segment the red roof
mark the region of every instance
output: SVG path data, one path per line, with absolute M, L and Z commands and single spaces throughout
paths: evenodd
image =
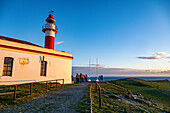
M 25 41 L 12 38 L 1 36 L 0 37 L 1 40 L 5 40 L 15 42 L 29 45 L 41 47 L 41 46 L 35 44 Z
M 52 14 L 50 14 L 48 18 L 54 19 Z

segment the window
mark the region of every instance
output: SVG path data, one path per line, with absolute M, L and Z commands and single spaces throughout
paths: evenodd
M 47 62 L 45 61 L 41 61 L 41 69 L 40 76 L 46 76 L 46 72 Z
M 5 57 L 4 61 L 3 72 L 2 76 L 12 76 L 13 60 L 13 58 L 9 57 Z
M 54 24 L 54 20 L 50 19 L 48 19 L 47 22 L 53 24 Z

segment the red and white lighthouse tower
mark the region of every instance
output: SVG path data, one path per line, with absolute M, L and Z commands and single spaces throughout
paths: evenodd
M 55 26 L 55 21 L 56 23 L 55 19 L 54 19 L 52 14 L 49 14 L 48 18 L 46 20 L 45 28 L 42 29 L 42 30 L 45 34 L 45 48 L 54 49 L 54 43 L 55 35 L 58 31 L 57 26 Z

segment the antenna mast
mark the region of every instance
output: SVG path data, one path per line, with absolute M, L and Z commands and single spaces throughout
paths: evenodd
M 96 77 L 96 82 L 99 82 L 98 77 L 98 59 L 96 59 L 96 75 L 97 79 Z
M 91 63 L 89 58 L 89 80 L 87 81 L 91 82 L 90 77 L 90 63 Z

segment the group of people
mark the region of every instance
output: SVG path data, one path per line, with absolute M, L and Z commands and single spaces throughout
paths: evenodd
M 84 76 L 81 72 L 80 75 L 77 73 L 75 79 L 76 77 L 76 83 L 80 83 L 85 81 L 86 82 L 87 82 L 87 78 L 88 78 L 87 74 L 85 75 Z M 74 81 L 74 76 L 72 74 L 72 81 Z

